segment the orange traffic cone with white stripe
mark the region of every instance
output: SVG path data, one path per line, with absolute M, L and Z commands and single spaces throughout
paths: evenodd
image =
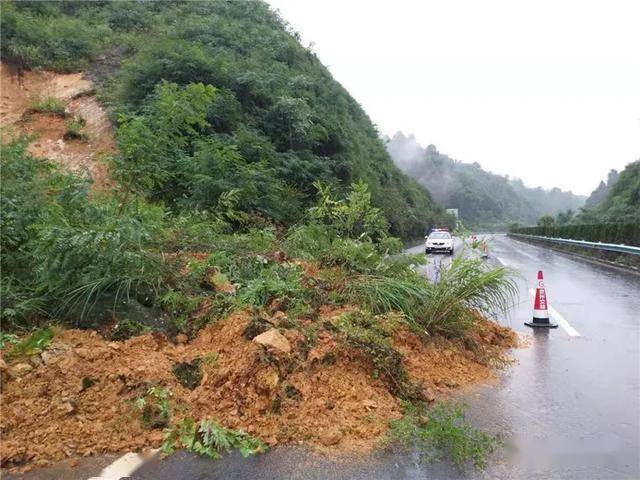
M 525 325 L 537 328 L 555 328 L 559 325 L 550 322 L 547 303 L 546 292 L 544 285 L 543 275 L 543 271 L 538 271 L 538 283 L 535 296 L 533 314 L 533 320 L 530 322 L 525 322 Z

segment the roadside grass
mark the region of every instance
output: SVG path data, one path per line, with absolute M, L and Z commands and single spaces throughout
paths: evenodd
M 387 444 L 416 449 L 424 461 L 439 461 L 445 459 L 449 459 L 458 467 L 462 468 L 470 464 L 481 470 L 485 468 L 489 457 L 501 447 L 503 443 L 498 437 L 489 434 L 471 425 L 465 418 L 465 407 L 460 404 L 441 402 L 432 407 L 428 407 L 420 403 L 413 404 L 408 402 L 404 404 L 405 412 L 402 419 L 390 421 L 391 429 L 387 438 Z

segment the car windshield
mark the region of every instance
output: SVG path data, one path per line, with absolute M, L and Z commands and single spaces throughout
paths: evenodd
M 450 239 L 451 237 L 449 233 L 445 232 L 433 232 L 435 233 L 431 233 L 428 238 L 431 239 Z

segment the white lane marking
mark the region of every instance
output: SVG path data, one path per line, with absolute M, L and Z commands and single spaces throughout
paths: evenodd
M 557 322 L 565 331 L 569 336 L 574 337 L 580 337 L 581 335 L 577 330 L 573 328 L 565 318 L 556 310 L 552 306 L 548 304 L 548 310 L 551 315 Z M 533 289 L 529 289 L 530 296 L 535 299 L 535 289 L 531 288 Z
M 128 477 L 139 467 L 148 460 L 159 452 L 159 450 L 152 450 L 149 454 L 145 455 L 138 453 L 130 452 L 120 457 L 102 470 L 99 477 L 92 477 L 87 480 L 118 480 L 123 477 Z
M 500 257 L 496 256 L 496 258 L 503 266 L 507 266 L 507 262 Z
M 537 258 L 533 255 L 526 252 L 521 249 L 517 249 L 516 251 L 521 254 L 533 260 L 538 261 L 538 258 Z

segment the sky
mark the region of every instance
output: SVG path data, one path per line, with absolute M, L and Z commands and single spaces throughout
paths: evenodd
M 397 130 L 414 134 L 422 145 L 434 144 L 442 152 L 458 160 L 479 163 L 484 169 L 522 179 L 528 186 L 557 187 L 580 194 L 589 194 L 613 167 L 619 170 L 640 157 L 640 1 L 538 0 L 534 1 L 458 0 L 419 1 L 399 0 L 267 0 L 301 36 L 303 45 L 309 45 L 335 77 L 365 109 L 382 134 L 392 136 Z

